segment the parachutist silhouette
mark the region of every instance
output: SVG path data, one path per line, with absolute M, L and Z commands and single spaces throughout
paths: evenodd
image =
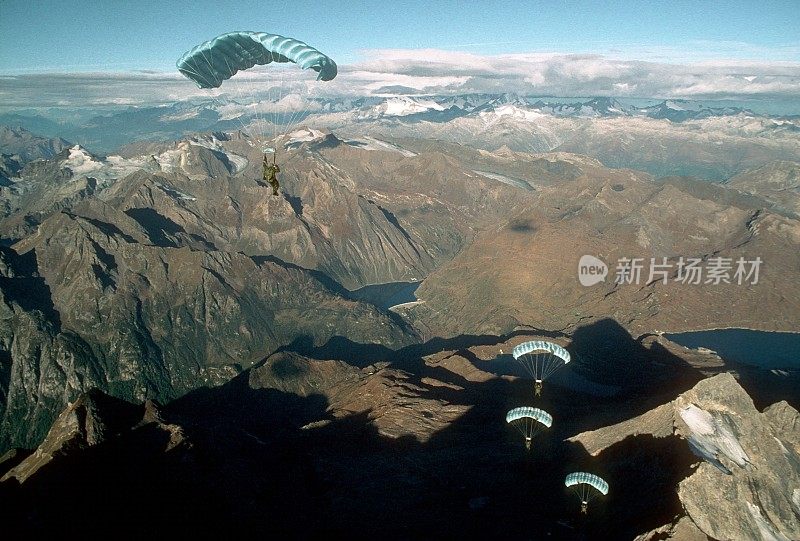
M 581 504 L 581 513 L 583 514 L 587 514 L 588 512 L 588 502 L 583 501 Z
M 541 396 L 542 388 L 543 388 L 543 384 L 541 380 L 536 380 L 534 386 L 535 396 Z
M 278 188 L 279 190 L 280 185 L 276 175 L 280 172 L 280 168 L 276 163 L 276 153 L 273 153 L 273 161 L 270 165 L 266 154 L 264 154 L 263 167 L 263 180 L 272 186 L 273 190 L 273 195 L 275 196 L 279 195 Z

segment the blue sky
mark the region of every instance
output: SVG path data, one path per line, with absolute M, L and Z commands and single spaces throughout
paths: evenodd
M 800 61 L 800 5 L 797 0 L 777 1 L 673 2 L 621 1 L 616 2 L 415 0 L 384 2 L 306 0 L 225 2 L 208 0 L 180 1 L 70 1 L 0 0 L 0 73 L 27 73 L 39 71 L 89 71 L 172 70 L 176 58 L 193 45 L 231 30 L 257 30 L 293 36 L 312 44 L 344 65 L 369 58 L 369 50 L 431 48 L 485 54 L 536 52 L 589 53 L 668 62 L 715 58 L 748 59 L 762 61 Z

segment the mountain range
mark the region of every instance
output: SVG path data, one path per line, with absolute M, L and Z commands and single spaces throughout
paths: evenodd
M 800 121 L 797 117 L 756 114 L 738 105 L 722 107 L 684 100 L 668 100 L 643 107 L 624 103 L 612 98 L 555 99 L 507 94 L 453 96 L 420 96 L 396 95 L 343 98 L 286 95 L 283 101 L 299 102 L 298 109 L 282 110 L 278 105 L 267 107 L 258 99 L 230 98 L 178 102 L 154 107 L 122 107 L 100 110 L 81 110 L 73 121 L 54 117 L 46 110 L 24 110 L 0 115 L 0 125 L 21 126 L 44 135 L 63 137 L 101 153 L 117 153 L 120 147 L 137 141 L 172 141 L 196 132 L 243 130 L 251 136 L 277 136 L 302 123 L 332 130 L 343 136 L 376 136 L 390 140 L 405 138 L 447 141 L 493 152 L 503 146 L 520 152 L 573 152 L 596 157 L 609 167 L 628 167 L 646 171 L 656 176 L 691 175 L 720 182 L 746 169 L 762 166 L 776 160 L 797 161 Z
M 247 130 L 222 130 L 215 108 L 200 104 L 119 112 L 88 126 L 99 139 L 116 129 L 113 152 L 8 127 L 2 131 L 5 181 L 0 189 L 0 439 L 0 498 L 18 526 L 40 533 L 102 531 L 122 522 L 134 533 L 259 531 L 290 537 L 313 538 L 324 533 L 395 538 L 427 536 L 597 537 L 655 539 L 671 535 L 792 539 L 799 532 L 796 496 L 781 487 L 780 478 L 796 478 L 800 455 L 796 438 L 799 372 L 732 365 L 712 353 L 680 348 L 663 333 L 724 326 L 793 331 L 800 316 L 797 121 L 671 103 L 640 110 L 608 100 L 550 105 L 514 96 L 442 98 L 413 97 L 331 101 L 270 143 L 280 161 L 280 196 L 262 182 L 263 141 Z M 557 341 L 571 352 L 574 360 L 537 400 L 505 352 L 529 338 Z M 686 284 L 675 281 L 679 259 L 763 261 L 758 281 Z M 506 410 L 535 400 L 556 419 L 529 457 L 503 421 Z M 614 488 L 585 518 L 561 487 L 565 472 L 598 467 Z M 618 261 L 628 258 L 671 265 L 665 280 L 614 281 Z M 710 418 L 733 434 L 749 461 L 714 448 L 732 440 L 702 434 L 697 420 Z M 585 287 L 577 276 L 584 254 L 609 264 L 607 280 Z M 674 177 L 608 162 L 605 151 L 623 161 L 662 164 Z M 736 496 L 711 507 L 698 503 L 720 485 Z M 88 527 L 79 510 L 84 501 L 104 493 Z M 382 302 L 413 283 L 415 299 L 390 306 Z M 705 169 L 723 173 L 718 182 L 683 175 L 686 168 Z M 744 510 L 743 519 L 724 523 L 717 516 Z M 681 105 L 675 120 L 656 117 Z

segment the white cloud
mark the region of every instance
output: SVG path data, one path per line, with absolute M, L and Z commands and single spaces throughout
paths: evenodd
M 274 95 L 273 100 L 262 100 L 246 104 L 242 104 L 231 101 L 223 100 L 216 108 L 220 115 L 222 120 L 233 119 L 243 116 L 249 116 L 268 115 L 271 119 L 271 115 L 277 114 L 279 120 L 287 120 L 280 116 L 288 113 L 299 112 L 309 113 L 320 110 L 320 105 L 316 102 L 308 100 L 304 95 L 296 94 L 290 94 L 279 97 Z
M 638 50 L 638 57 L 648 61 L 625 59 L 625 49 L 606 55 L 586 54 L 532 53 L 482 55 L 468 52 L 431 49 L 395 49 L 363 51 L 364 61 L 340 67 L 340 76 L 328 83 L 315 81 L 313 72 L 284 68 L 276 70 L 262 68 L 240 73 L 217 90 L 200 89 L 176 72 L 89 73 L 81 74 L 21 74 L 0 77 L 0 93 L 4 94 L 4 107 L 57 106 L 66 102 L 72 105 L 153 105 L 199 98 L 223 98 L 228 101 L 254 97 L 273 101 L 288 94 L 299 93 L 308 85 L 310 95 L 364 95 L 381 92 L 383 88 L 401 87 L 418 93 L 447 94 L 478 92 L 495 93 L 506 92 L 537 95 L 678 98 L 730 98 L 793 99 L 800 94 L 800 62 L 785 60 L 786 55 L 777 55 L 781 60 L 717 60 L 704 53 L 683 62 L 665 62 L 657 58 L 676 58 L 675 50 L 652 48 Z M 770 51 L 731 43 L 714 45 L 717 51 L 745 49 L 755 58 Z
M 652 97 L 702 97 L 707 98 L 740 97 L 790 98 L 800 94 L 800 62 L 743 60 L 709 60 L 681 63 L 629 60 L 604 55 L 540 53 L 504 55 L 478 55 L 471 53 L 436 50 L 392 50 L 367 51 L 365 61 L 343 68 L 341 88 L 346 80 L 351 91 L 374 89 L 381 81 L 386 85 L 402 85 L 410 88 L 453 93 L 469 91 L 482 92 L 503 91 L 562 96 L 589 96 L 598 95 Z

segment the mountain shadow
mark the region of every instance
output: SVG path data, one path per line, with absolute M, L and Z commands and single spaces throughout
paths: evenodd
M 605 349 L 595 341 L 611 336 L 628 340 L 617 349 L 643 365 L 632 374 L 633 360 L 599 356 L 583 361 L 582 372 L 620 387 L 619 395 L 599 397 L 567 387 L 546 386 L 541 397 L 533 396 L 530 379 L 498 377 L 475 381 L 424 358 L 432 352 L 452 351 L 474 365 L 487 366 L 468 347 L 501 343 L 510 337 L 468 336 L 433 340 L 396 351 L 374 344 L 357 344 L 338 336 L 319 348 L 303 337 L 220 387 L 197 389 L 161 408 L 162 423 L 141 422 L 98 446 L 59 457 L 22 485 L 0 483 L 0 497 L 14 524 L 36 534 L 115 531 L 124 523 L 126 535 L 263 535 L 294 539 L 338 538 L 425 539 L 628 539 L 671 521 L 681 511 L 675 488 L 697 461 L 681 438 L 630 437 L 593 456 L 567 439 L 590 427 L 599 427 L 640 414 L 650 401 L 644 390 L 674 396 L 699 375 L 689 366 L 616 331 L 610 322 L 600 322 L 596 327 L 577 333 L 569 347 L 578 355 Z M 552 414 L 554 424 L 534 437 L 531 451 L 526 451 L 522 436 L 505 422 L 506 412 L 517 406 L 536 406 Z M 580 513 L 580 500 L 563 485 L 567 473 L 586 470 L 602 476 L 612 486 L 608 496 L 592 500 L 587 516 Z M 436 422 L 433 406 L 460 413 L 427 429 L 427 422 Z M 669 367 L 681 373 L 665 378 L 659 367 Z M 87 519 L 85 502 L 92 502 L 92 513 Z M 636 385 L 622 385 L 628 375 Z M 333 369 L 340 379 L 327 379 Z M 378 386 L 365 386 L 374 377 Z

